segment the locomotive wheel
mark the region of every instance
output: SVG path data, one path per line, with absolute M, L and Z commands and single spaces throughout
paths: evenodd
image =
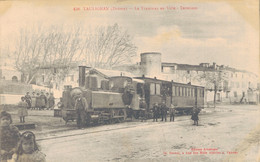
M 119 109 L 119 116 L 123 116 L 123 119 L 121 120 L 125 120 L 127 116 L 126 111 L 125 109 L 121 109 L 120 111 Z

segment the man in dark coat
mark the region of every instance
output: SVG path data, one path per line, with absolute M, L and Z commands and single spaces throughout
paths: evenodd
M 43 110 L 45 109 L 43 108 L 46 108 L 47 99 L 43 92 L 41 92 L 40 99 L 40 109 Z
M 164 121 L 163 120 L 167 121 L 167 111 L 168 109 L 165 103 L 165 101 L 163 101 L 161 105 L 161 114 L 162 120 L 160 121 Z
M 79 129 L 83 127 L 84 127 L 86 119 L 87 114 L 86 113 L 87 107 L 88 109 L 88 104 L 86 99 L 82 96 L 82 93 L 80 96 L 76 98 L 75 107 L 77 114 L 77 125 Z
M 30 97 L 29 92 L 27 92 L 25 96 L 25 101 L 27 102 L 28 106 L 27 108 L 30 109 L 31 107 L 31 95 Z
M 194 123 L 193 125 L 197 125 L 198 127 L 198 119 L 199 121 L 198 115 L 200 111 L 201 110 L 197 108 L 193 108 L 192 115 L 191 119 L 195 122 Z
M 174 123 L 175 112 L 175 108 L 173 104 L 171 104 L 171 106 L 169 110 L 170 116 L 170 121 L 173 121 Z
M 143 98 L 139 100 L 141 101 L 140 102 L 139 106 L 141 111 L 140 110 L 141 114 L 141 116 L 140 114 L 141 117 L 141 121 L 147 120 L 148 116 L 147 118 L 147 105 L 144 98 Z
M 158 103 L 155 103 L 153 106 L 153 121 L 157 120 L 156 121 L 156 123 L 159 115 L 159 108 Z

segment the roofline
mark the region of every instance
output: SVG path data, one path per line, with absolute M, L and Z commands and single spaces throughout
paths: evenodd
M 183 85 L 188 85 L 196 87 L 200 87 L 204 88 L 206 87 L 195 85 L 189 84 L 181 83 L 170 81 L 158 79 L 157 78 L 155 79 L 156 78 L 142 77 L 134 77 L 132 78 L 139 79 L 147 79 L 160 81 L 172 83 Z

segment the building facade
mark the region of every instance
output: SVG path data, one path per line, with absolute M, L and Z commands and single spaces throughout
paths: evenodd
M 259 100 L 259 89 L 258 85 L 259 79 L 257 75 L 253 73 L 244 70 L 240 70 L 226 66 L 222 65 L 218 65 L 215 63 L 201 63 L 198 65 L 171 63 L 161 62 L 161 54 L 156 52 L 150 52 L 146 53 L 141 53 L 141 62 L 134 65 L 130 65 L 115 67 L 115 69 L 119 69 L 127 71 L 132 73 L 138 76 L 143 76 L 171 81 L 182 83 L 190 83 L 194 85 L 204 86 L 206 91 L 205 92 L 205 99 L 208 103 L 214 100 L 214 94 L 216 89 L 216 101 L 234 104 L 235 103 L 254 103 L 258 104 Z

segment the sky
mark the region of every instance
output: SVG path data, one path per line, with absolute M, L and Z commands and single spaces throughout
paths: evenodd
M 0 2 L 5 8 L 1 8 L 0 27 L 0 48 L 12 47 L 19 34 L 20 30 L 25 28 L 29 30 L 35 26 L 40 25 L 45 27 L 52 26 L 80 24 L 85 28 L 93 28 L 104 25 L 112 25 L 116 23 L 130 34 L 134 43 L 138 47 L 137 56 L 133 59 L 133 63 L 140 61 L 140 53 L 147 52 L 160 52 L 162 55 L 162 62 L 168 62 L 190 64 L 198 64 L 204 62 L 212 63 L 215 62 L 219 65 L 224 65 L 253 72 L 258 74 L 259 64 L 259 28 L 253 24 L 233 6 L 225 1 L 217 2 L 179 3 L 168 1 L 160 3 L 125 3 L 123 0 L 116 3 L 96 3 L 95 5 L 86 3 L 78 3 L 62 5 L 53 3 L 41 4 L 23 1 L 15 2 L 9 3 Z M 249 3 L 244 6 L 247 11 L 251 9 L 254 11 L 254 4 Z M 94 10 L 84 10 L 84 7 L 98 7 Z M 128 9 L 126 10 L 110 10 L 115 7 Z M 191 7 L 191 9 L 182 10 L 181 7 Z M 108 7 L 110 9 L 101 11 L 100 8 Z M 176 8 L 168 11 L 167 7 Z M 75 12 L 74 8 L 81 8 Z M 259 22 L 258 18 L 254 19 Z M 148 8 L 151 10 L 143 10 Z

